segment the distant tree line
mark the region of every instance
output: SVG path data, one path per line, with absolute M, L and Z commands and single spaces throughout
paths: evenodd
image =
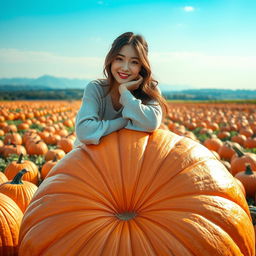
M 21 91 L 0 91 L 0 100 L 52 100 L 78 100 L 82 99 L 83 94 L 83 90 L 79 89 L 69 89 L 59 90 L 55 89 L 57 90 L 41 90 Z

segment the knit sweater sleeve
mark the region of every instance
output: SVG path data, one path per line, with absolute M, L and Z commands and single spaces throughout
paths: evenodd
M 143 104 L 141 100 L 134 97 L 129 90 L 125 90 L 121 93 L 120 102 L 124 107 L 122 113 L 123 117 L 130 120 L 125 128 L 135 130 L 142 131 L 151 132 L 155 130 L 160 126 L 162 119 L 162 110 L 160 105 L 155 101 L 150 101 L 147 105 Z
M 98 84 L 92 81 L 85 88 L 81 106 L 76 118 L 76 123 L 75 127 L 77 138 L 79 141 L 85 144 L 99 144 L 100 138 L 124 127 L 127 125 L 127 119 L 121 117 L 111 120 L 101 120 L 100 115 L 99 117 L 100 109 L 102 106 L 102 90 Z

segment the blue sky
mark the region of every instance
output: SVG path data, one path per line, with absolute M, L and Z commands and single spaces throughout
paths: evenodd
M 200 88 L 245 88 L 256 89 L 256 0 L 227 0 L 161 1 L 109 0 L 69 1 L 65 0 L 59 1 L 33 1 L 29 0 L 25 1 L 10 0 L 1 3 L 0 16 L 0 77 L 36 77 L 46 74 L 62 77 L 83 78 L 95 79 L 102 76 L 102 69 L 105 56 L 113 40 L 123 32 L 130 31 L 142 34 L 149 43 L 149 56 L 154 76 L 160 83 L 178 86 L 184 86 Z

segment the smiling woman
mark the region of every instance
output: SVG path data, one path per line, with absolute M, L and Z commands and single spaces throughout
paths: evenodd
M 101 137 L 105 136 L 113 132 L 124 128 L 137 131 L 152 132 L 160 126 L 163 117 L 168 108 L 166 103 L 157 86 L 158 82 L 153 79 L 148 58 L 148 45 L 144 38 L 131 32 L 127 32 L 115 39 L 109 52 L 106 57 L 104 72 L 106 79 L 92 81 L 85 89 L 82 104 L 76 119 L 76 129 L 77 139 L 74 145 L 87 144 L 99 144 Z

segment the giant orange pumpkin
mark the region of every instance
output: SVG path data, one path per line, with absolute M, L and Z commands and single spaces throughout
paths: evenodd
M 208 149 L 188 138 L 182 137 L 160 129 L 150 134 L 124 129 L 104 137 L 100 144 L 77 148 L 70 152 L 52 169 L 35 194 L 25 213 L 20 230 L 20 255 L 79 255 L 130 256 L 173 255 L 177 256 L 192 255 L 202 256 L 209 255 L 219 256 L 228 255 L 236 256 L 240 255 L 253 256 L 255 239 L 249 210 L 243 194 L 239 186 L 233 177 Z

